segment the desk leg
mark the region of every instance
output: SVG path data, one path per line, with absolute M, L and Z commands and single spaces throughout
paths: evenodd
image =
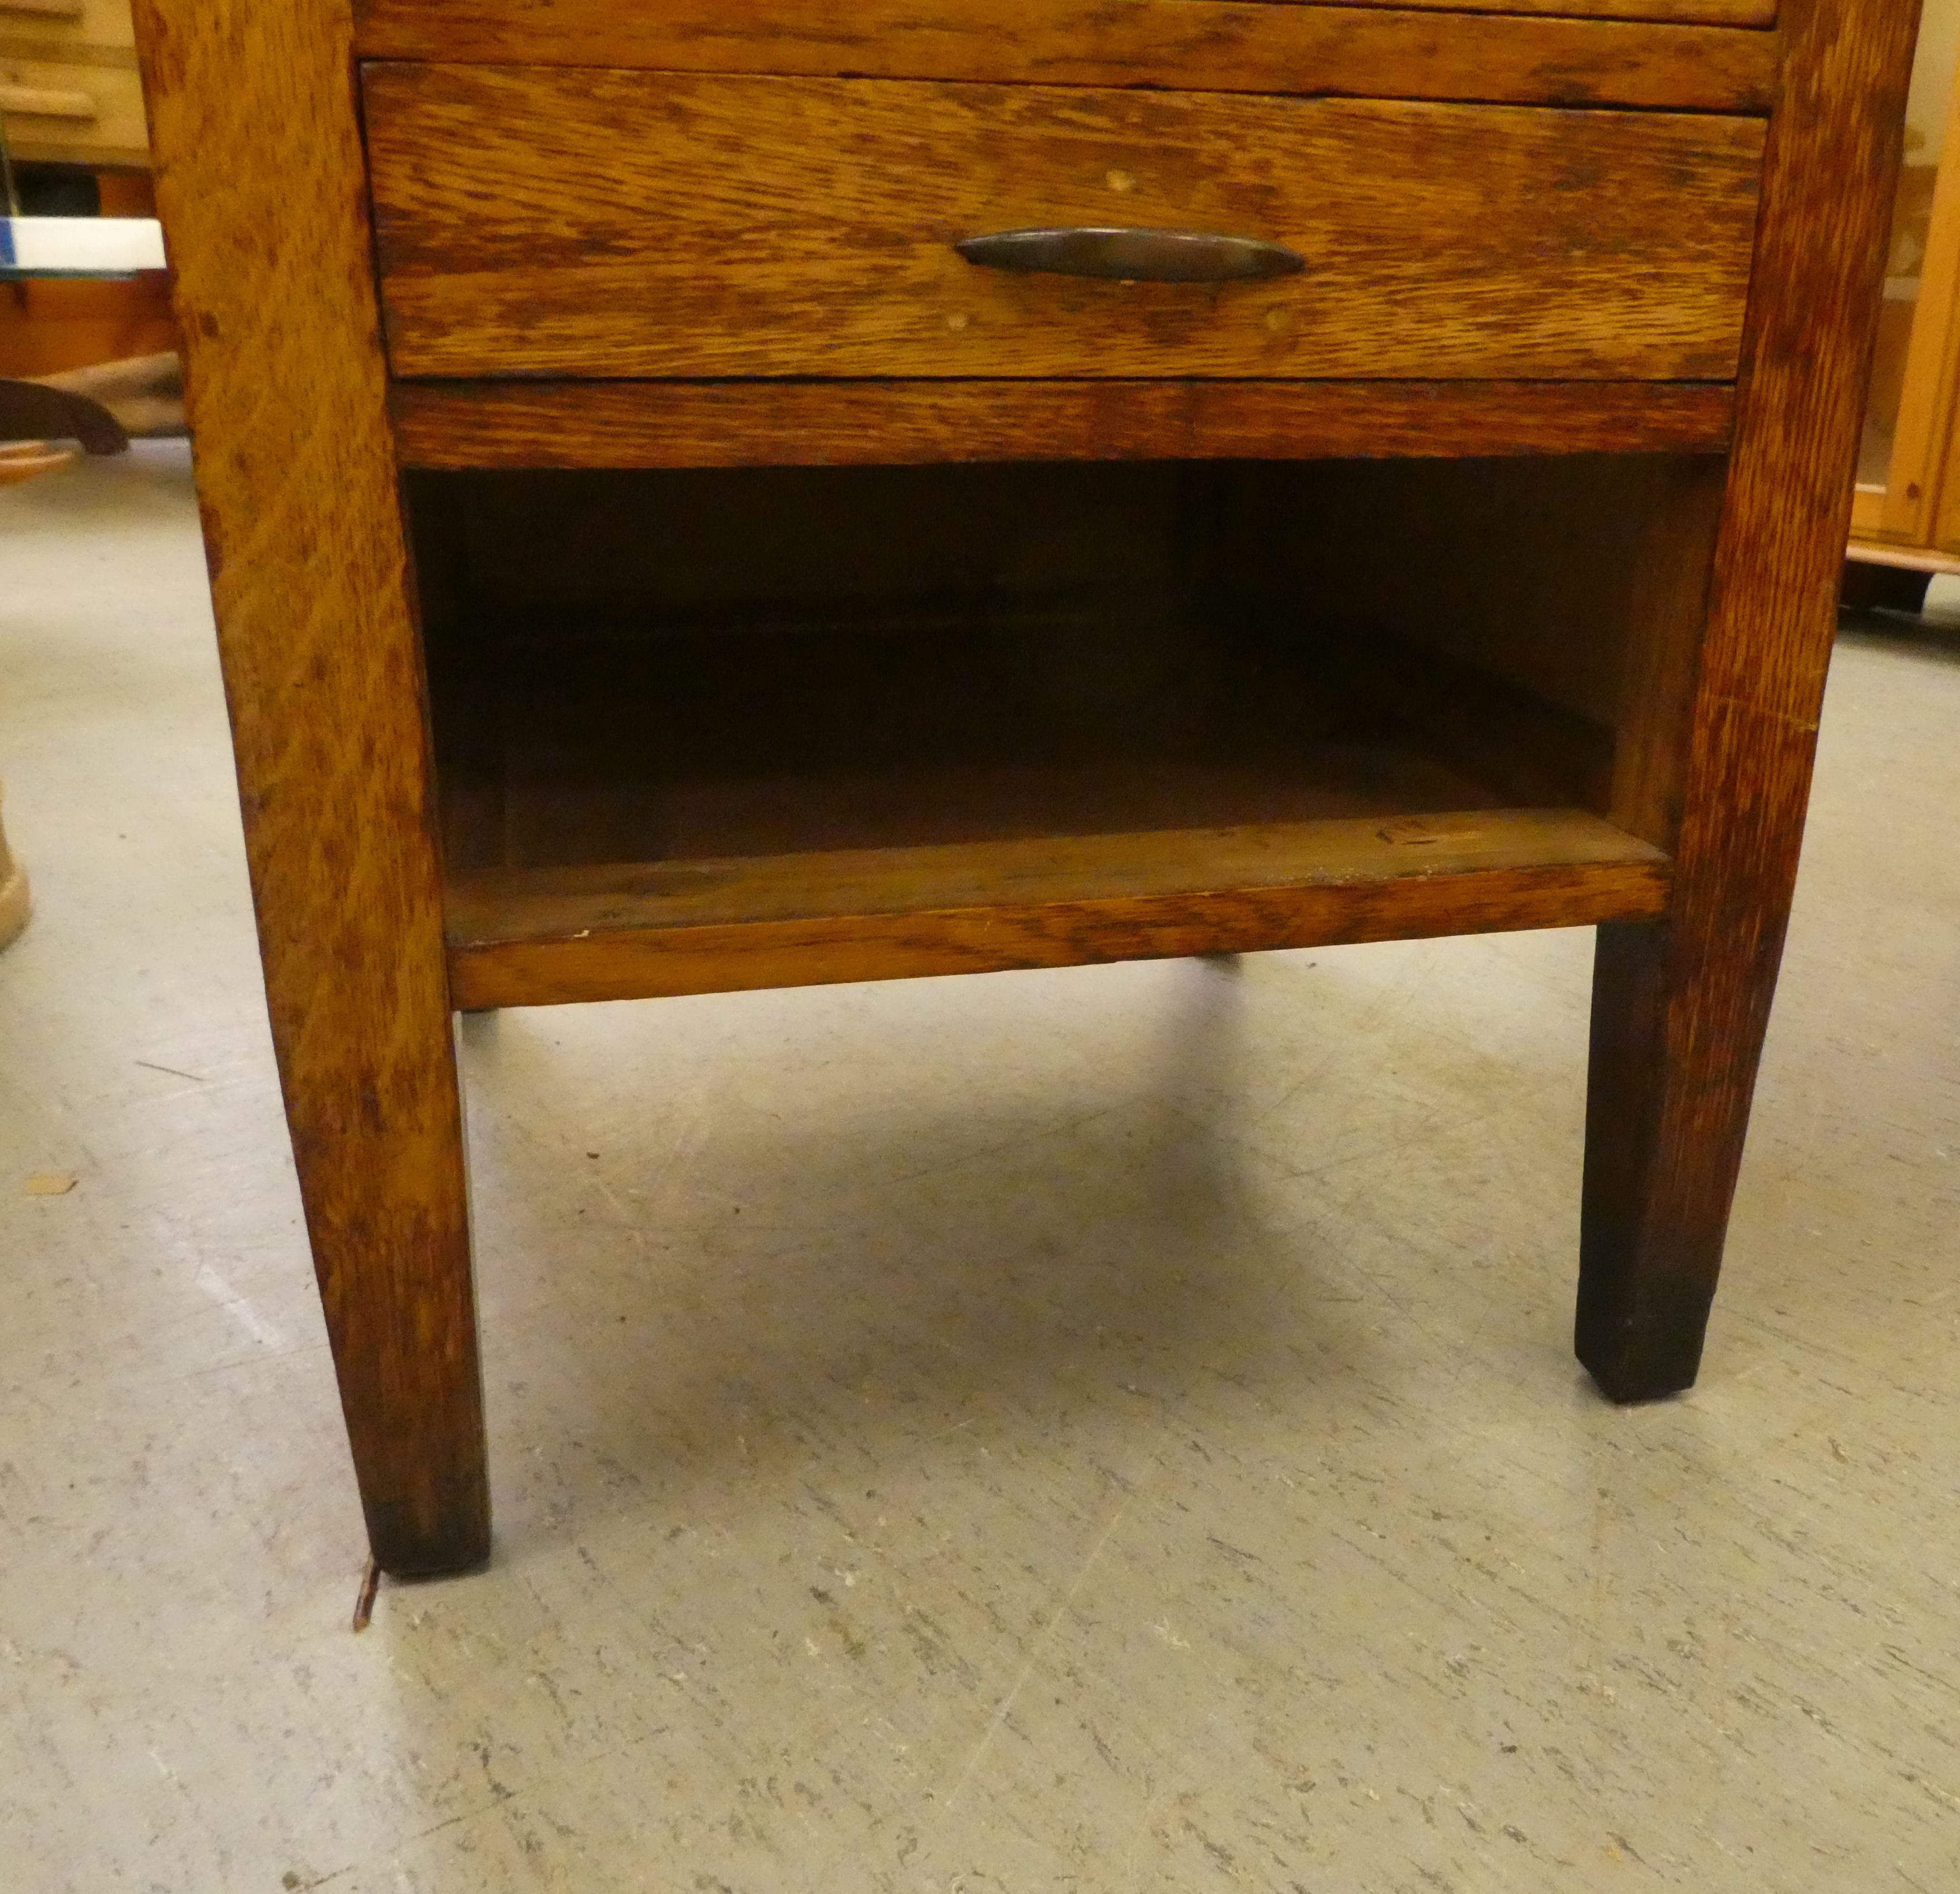
M 1656 1398 L 1689 1386 L 1698 1367 L 1790 907 L 1852 498 L 1850 476 L 1860 429 L 1914 22 L 1912 10 L 1877 0 L 1783 0 L 1777 20 L 1786 53 L 1768 138 L 1732 447 L 1691 714 L 1682 724 L 1679 836 L 1653 807 L 1633 811 L 1634 830 L 1668 846 L 1676 867 L 1669 918 L 1600 928 L 1594 988 L 1577 1350 L 1604 1391 L 1618 1401 Z M 1667 747 L 1669 718 L 1659 714 L 1637 740 Z
M 443 893 L 415 606 L 387 400 L 364 177 L 352 14 L 345 0 L 137 0 L 136 13 L 161 205 L 176 270 L 173 301 L 186 352 L 187 395 L 271 1023 L 309 1233 L 371 1546 L 378 1565 L 397 1574 L 450 1571 L 481 1561 L 488 1547 L 488 1509 L 458 1097 L 442 922 Z
M 1594 979 L 1576 1343 L 1577 1355 L 1608 1397 L 1623 1402 L 1655 1399 L 1687 1389 L 1695 1380 L 1716 1285 L 1782 943 L 1780 913 L 1768 934 L 1698 942 L 1678 922 L 1615 924 L 1599 928 Z
M 403 1576 L 455 1571 L 480 1564 L 489 1551 L 489 1504 L 460 1114 L 447 1000 L 439 966 L 374 1014 L 371 1030 L 327 1049 L 333 1070 L 312 1063 L 323 1049 L 282 1032 L 274 1008 L 294 1148 L 350 1445 L 373 1555 L 383 1571 Z

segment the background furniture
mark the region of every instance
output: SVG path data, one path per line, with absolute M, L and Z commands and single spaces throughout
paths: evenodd
M 1881 313 L 1860 457 L 1844 597 L 1848 604 L 1918 610 L 1934 573 L 1960 571 L 1960 458 L 1952 451 L 1960 421 L 1960 126 L 1955 123 L 1955 56 L 1960 53 L 1960 0 L 1925 0 L 1908 102 L 1904 160 L 1895 200 Z
M 65 465 L 74 453 L 56 444 L 73 441 L 90 454 L 109 454 L 126 450 L 129 432 L 183 432 L 180 364 L 174 354 L 33 380 L 0 376 L 0 482 L 17 482 Z M 55 218 L 29 220 L 0 216 L 0 284 L 82 281 L 126 272 L 163 273 L 161 230 L 154 219 Z
M 0 145 L 26 199 L 37 199 L 54 186 L 56 202 L 26 202 L 17 208 L 51 215 L 150 218 L 154 213 L 148 141 L 128 0 L 0 0 Z M 178 342 L 161 272 L 110 281 L 5 279 L 0 271 L 0 375 L 33 377 L 175 350 Z
M 109 411 L 89 396 L 38 383 L 0 379 L 0 443 L 30 440 L 78 441 L 88 454 L 110 454 L 127 450 L 127 434 Z
M 1564 924 L 1599 926 L 1580 1263 L 1578 1352 L 1615 1399 L 1663 1395 L 1696 1374 L 1798 856 L 1911 47 L 1912 8 L 1885 0 L 1565 0 L 1524 12 L 1146 0 L 1122 8 L 947 0 L 619 8 L 606 0 L 145 0 L 139 16 L 275 1044 L 354 1456 L 377 1558 L 401 1573 L 466 1565 L 489 1541 L 452 1010 Z M 1303 267 L 1253 279 L 1147 281 L 1128 237 L 1110 278 L 985 268 L 958 244 L 1033 226 L 1069 227 L 1068 256 L 1110 263 L 1106 228 L 1193 231 L 1285 246 Z
M 128 0 L 0 0 L 0 129 L 15 161 L 66 163 L 93 167 L 148 168 L 148 137 Z

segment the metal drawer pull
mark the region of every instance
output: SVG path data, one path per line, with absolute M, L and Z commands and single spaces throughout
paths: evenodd
M 953 247 L 970 263 L 994 269 L 1124 280 L 1179 282 L 1219 282 L 1271 278 L 1299 272 L 1305 268 L 1305 258 L 1290 248 L 1271 241 L 1200 231 L 1125 228 L 1069 227 L 1010 231 L 966 238 Z

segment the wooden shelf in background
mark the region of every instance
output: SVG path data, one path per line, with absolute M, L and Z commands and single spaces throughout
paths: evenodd
M 1666 856 L 1580 806 L 1604 794 L 1612 732 L 1446 659 L 1258 610 L 1205 609 L 1144 585 L 1004 613 L 1000 605 L 765 623 L 539 613 L 457 620 L 434 646 L 430 677 L 448 867 L 445 912 L 455 1002 L 463 1007 L 654 995 L 1650 918 L 1665 908 Z

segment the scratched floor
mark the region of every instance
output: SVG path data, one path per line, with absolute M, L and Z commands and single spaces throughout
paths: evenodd
M 463 1581 L 383 1590 L 366 1634 L 348 1628 L 364 1552 L 273 1086 L 188 476 L 180 450 L 153 447 L 0 495 L 0 775 L 40 912 L 0 970 L 0 1877 L 7 1894 L 669 1889 L 705 1894 L 1188 1890 L 1951 1890 L 1960 1865 L 1960 612 L 1933 638 L 1863 631 L 1841 643 L 1791 952 L 1702 1386 L 1675 1404 L 1621 1413 L 1591 1396 L 1567 1354 L 1589 940 L 1570 934 L 1192 963 L 504 1015 L 473 1023 L 466 1044 L 499 1536 L 492 1568 Z M 29 1175 L 72 1172 L 65 1195 L 27 1195 Z

